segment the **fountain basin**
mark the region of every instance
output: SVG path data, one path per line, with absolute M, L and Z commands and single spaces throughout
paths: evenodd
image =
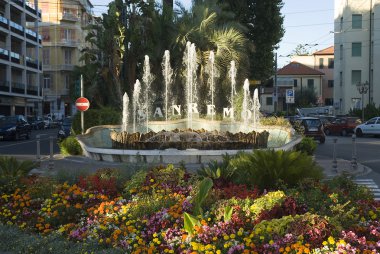
M 168 164 L 180 164 L 178 163 L 204 165 L 212 161 L 222 161 L 224 154 L 234 155 L 240 152 L 251 152 L 253 149 L 247 149 L 203 150 L 193 149 L 179 150 L 171 148 L 163 150 L 154 149 L 152 150 L 144 150 L 116 149 L 112 148 L 112 141 L 110 137 L 111 132 L 120 132 L 121 125 L 104 125 L 93 127 L 87 130 L 85 134 L 76 136 L 83 150 L 85 156 L 95 160 L 116 162 L 135 163 Z M 276 126 L 261 126 L 254 129 L 258 132 L 265 131 L 269 132 L 268 144 L 266 149 L 285 150 L 291 150 L 295 145 L 301 141 L 302 137 L 295 135 L 293 128 L 288 128 Z M 210 121 L 203 119 L 193 120 L 193 127 L 203 128 L 207 130 L 230 131 L 253 131 L 252 127 L 245 126 L 240 122 L 234 122 Z M 182 119 L 165 122 L 149 122 L 149 130 L 170 130 L 186 126 L 186 121 Z

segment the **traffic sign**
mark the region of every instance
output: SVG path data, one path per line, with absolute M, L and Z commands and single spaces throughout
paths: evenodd
M 90 108 L 90 103 L 88 99 L 84 97 L 79 97 L 76 101 L 75 103 L 76 107 L 79 111 L 84 111 L 88 110 L 89 106 Z
M 286 103 L 294 103 L 295 99 L 294 98 L 294 90 L 292 89 L 286 89 Z

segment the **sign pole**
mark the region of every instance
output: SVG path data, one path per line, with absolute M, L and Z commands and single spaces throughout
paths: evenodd
M 84 132 L 84 111 L 81 111 L 81 133 L 83 136 Z M 84 94 L 83 93 L 83 76 L 81 73 L 80 82 L 81 80 L 80 84 L 80 88 L 81 96 L 82 98 Z

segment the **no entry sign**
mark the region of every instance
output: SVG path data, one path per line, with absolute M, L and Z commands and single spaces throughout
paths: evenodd
M 90 108 L 90 103 L 88 99 L 84 97 L 79 97 L 76 101 L 75 106 L 76 104 L 76 108 L 80 111 L 84 111 L 88 110 L 89 106 Z

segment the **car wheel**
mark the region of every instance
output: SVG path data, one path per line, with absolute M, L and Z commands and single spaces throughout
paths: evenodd
M 331 136 L 331 131 L 329 129 L 325 129 L 325 134 L 329 136 L 330 134 Z
M 356 135 L 359 137 L 362 137 L 363 135 L 363 133 L 361 129 L 357 129 L 356 131 Z
M 343 129 L 341 132 L 342 137 L 343 136 L 347 136 L 348 132 L 347 134 L 347 130 Z
M 324 144 L 325 142 L 325 138 L 321 138 L 320 140 L 320 144 Z
M 20 136 L 18 132 L 16 132 L 14 138 L 14 140 L 19 140 L 20 138 Z
M 30 138 L 30 134 L 32 133 L 28 132 L 27 131 L 25 138 L 25 139 L 29 140 Z

